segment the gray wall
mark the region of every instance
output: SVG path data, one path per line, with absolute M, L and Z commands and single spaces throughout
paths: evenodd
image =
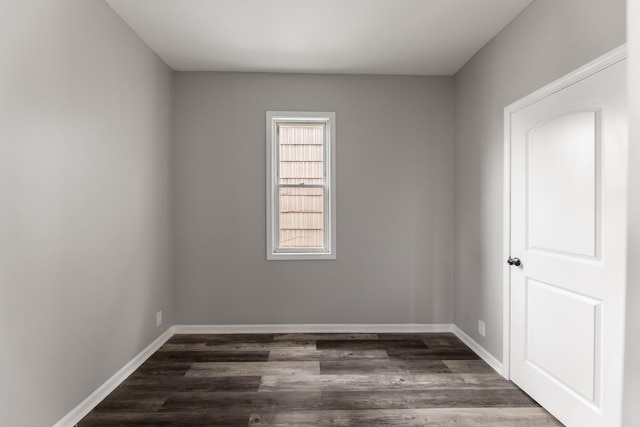
M 502 267 L 504 262 L 502 250 L 503 128 L 503 109 L 511 103 L 625 42 L 625 0 L 536 0 L 466 64 L 455 76 L 455 205 L 454 242 L 455 258 L 464 262 L 456 262 L 454 300 L 455 323 L 497 358 L 502 358 Z M 486 339 L 478 334 L 478 318 L 486 321 Z
M 25 1 L 2 1 L 0 22 L 0 426 L 52 426 L 165 330 L 155 326 L 155 311 L 163 309 L 166 326 L 173 323 L 170 272 L 169 164 L 171 72 L 102 1 L 58 0 L 33 0 Z
M 628 0 L 627 11 L 627 24 L 629 53 L 630 135 L 629 176 L 629 211 L 628 216 L 629 224 L 627 297 L 626 326 L 625 381 L 623 409 L 623 426 L 640 426 L 640 412 L 638 405 L 640 398 L 640 336 L 640 3 L 636 0 Z
M 452 217 L 453 111 L 451 78 L 227 73 L 175 73 L 175 260 L 176 316 L 179 324 L 433 323 L 452 322 Z M 337 261 L 266 261 L 265 198 L 265 114 L 267 110 L 336 111 L 337 120 Z

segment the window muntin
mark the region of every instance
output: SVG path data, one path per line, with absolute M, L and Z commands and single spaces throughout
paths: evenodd
M 335 203 L 331 186 L 334 178 L 333 167 L 335 136 L 335 113 L 281 112 L 267 112 L 268 147 L 267 178 L 268 259 L 335 259 Z

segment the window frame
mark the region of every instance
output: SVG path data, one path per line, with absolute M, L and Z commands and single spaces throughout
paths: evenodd
M 336 259 L 335 243 L 336 239 L 335 168 L 335 153 L 336 137 L 335 112 L 283 111 L 266 111 L 266 154 L 267 244 L 267 260 L 327 260 Z M 278 249 L 279 237 L 279 189 L 283 186 L 279 181 L 279 141 L 277 132 L 279 124 L 325 124 L 323 149 L 324 185 L 308 185 L 309 188 L 324 188 L 324 228 L 323 232 L 324 248 L 294 248 Z M 296 188 L 295 184 L 288 187 Z

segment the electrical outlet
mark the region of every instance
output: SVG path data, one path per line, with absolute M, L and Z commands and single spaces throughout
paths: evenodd
M 478 323 L 478 331 L 481 336 L 485 337 L 486 335 L 485 322 L 481 320 L 479 320 Z
M 160 311 L 156 313 L 156 327 L 159 327 L 162 323 L 162 311 Z

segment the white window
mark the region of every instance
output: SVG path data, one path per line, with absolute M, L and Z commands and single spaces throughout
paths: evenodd
M 335 211 L 335 112 L 288 112 L 270 111 L 266 113 L 267 125 L 267 260 L 322 259 L 335 259 Z

